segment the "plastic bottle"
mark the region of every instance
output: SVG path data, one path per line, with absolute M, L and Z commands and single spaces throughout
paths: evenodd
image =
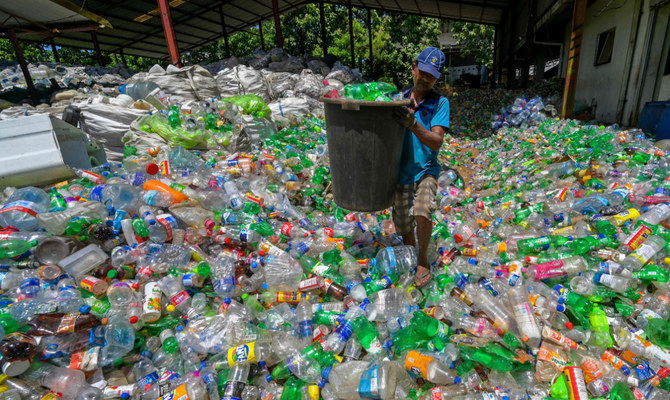
M 31 186 L 15 190 L 0 210 L 0 225 L 5 228 L 12 227 L 21 231 L 29 231 L 37 229 L 38 225 L 37 215 L 49 211 L 50 199 L 48 194 L 42 190 Z

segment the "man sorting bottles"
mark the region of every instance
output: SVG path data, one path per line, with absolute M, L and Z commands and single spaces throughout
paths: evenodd
M 427 259 L 427 251 L 432 229 L 431 216 L 437 208 L 437 179 L 441 170 L 437 157 L 446 132 L 449 127 L 449 102 L 445 97 L 436 92 L 433 88 L 443 72 L 445 61 L 445 53 L 434 47 L 428 47 L 421 52 L 411 67 L 413 86 L 402 93 L 404 99 L 411 99 L 410 107 L 397 107 L 393 112 L 393 119 L 404 127 L 404 135 L 398 182 L 394 198 L 393 219 L 397 233 L 402 236 L 405 245 L 415 246 L 418 241 L 418 263 L 415 281 L 417 287 L 423 287 L 432 279 Z

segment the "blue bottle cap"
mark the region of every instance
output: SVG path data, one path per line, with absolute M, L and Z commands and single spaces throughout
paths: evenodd
M 562 313 L 565 312 L 566 308 L 563 304 L 558 304 L 556 308 L 557 311 Z
M 84 305 L 80 307 L 80 313 L 85 314 L 86 314 L 90 313 L 91 309 L 91 307 L 87 305 Z

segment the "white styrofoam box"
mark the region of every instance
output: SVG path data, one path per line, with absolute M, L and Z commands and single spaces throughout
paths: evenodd
M 20 118 L 0 121 L 0 188 L 11 186 L 42 186 L 70 178 L 75 176 L 69 167 L 88 169 L 95 165 L 106 162 L 103 150 L 97 145 L 89 140 L 84 132 L 61 120 L 46 114 L 42 114 Z

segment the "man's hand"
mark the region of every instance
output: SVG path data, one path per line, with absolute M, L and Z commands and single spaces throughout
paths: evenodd
M 404 127 L 411 128 L 416 122 L 416 118 L 413 110 L 403 106 L 398 106 L 393 109 L 392 114 L 392 118 L 398 123 Z

